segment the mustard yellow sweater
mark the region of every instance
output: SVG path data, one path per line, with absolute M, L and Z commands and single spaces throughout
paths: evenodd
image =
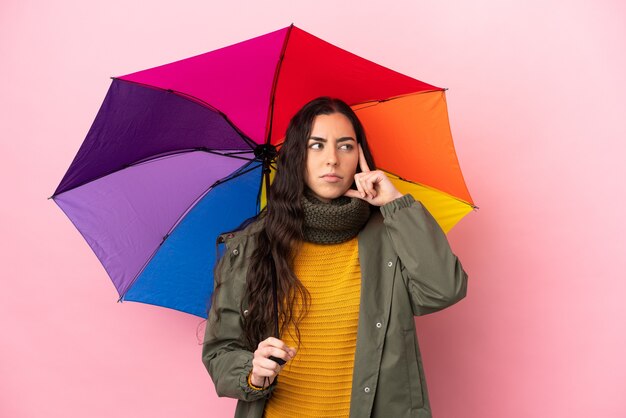
M 310 310 L 300 324 L 301 344 L 294 359 L 286 364 L 279 376 L 277 385 L 265 408 L 265 418 L 302 417 L 349 417 L 350 398 L 359 309 L 361 276 L 358 255 L 358 242 L 356 237 L 344 243 L 326 245 L 304 242 L 294 262 L 294 272 L 311 294 Z M 288 345 L 297 347 L 297 338 L 293 328 L 283 333 L 282 338 Z M 295 305 L 296 313 L 303 306 Z

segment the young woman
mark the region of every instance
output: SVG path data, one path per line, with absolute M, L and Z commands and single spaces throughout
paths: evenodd
M 455 303 L 466 295 L 467 276 L 438 224 L 422 204 L 410 195 L 401 195 L 382 171 L 376 170 L 361 123 L 350 107 L 340 100 L 323 97 L 307 103 L 291 120 L 280 153 L 267 207 L 256 220 L 243 229 L 222 236 L 227 249 L 216 267 L 216 286 L 201 356 L 219 395 L 239 399 L 234 417 L 431 417 L 426 383 L 414 326 L 414 316 L 432 313 Z M 272 277 L 276 274 L 280 338 L 273 337 L 274 323 Z

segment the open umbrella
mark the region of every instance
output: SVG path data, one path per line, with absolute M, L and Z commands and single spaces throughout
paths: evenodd
M 424 203 L 446 232 L 474 207 L 459 166 L 450 133 L 444 89 L 417 80 L 354 55 L 291 25 L 286 28 L 214 51 L 120 77 L 115 76 L 89 133 L 52 197 L 77 228 L 105 267 L 119 294 L 119 300 L 137 301 L 167 307 L 206 318 L 213 286 L 212 268 L 215 261 L 215 239 L 221 232 L 231 230 L 262 209 L 273 162 L 291 116 L 307 101 L 322 95 L 338 97 L 350 104 L 363 122 L 373 154 L 379 168 L 387 171 L 401 192 L 409 192 Z

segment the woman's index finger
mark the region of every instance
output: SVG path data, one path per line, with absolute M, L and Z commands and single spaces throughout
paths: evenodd
M 362 172 L 367 172 L 371 171 L 366 160 L 361 144 L 358 144 L 359 152 L 359 162 L 360 168 Z
M 270 338 L 266 339 L 267 343 L 272 347 L 274 347 L 283 350 L 286 348 L 286 344 L 281 340 L 277 338 L 273 337 L 268 337 Z

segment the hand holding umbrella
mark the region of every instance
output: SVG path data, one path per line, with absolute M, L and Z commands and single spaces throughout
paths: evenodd
M 371 171 L 364 156 L 363 151 L 359 143 L 359 164 L 361 172 L 355 174 L 355 182 L 358 190 L 348 189 L 344 195 L 350 197 L 354 197 L 362 199 L 375 206 L 381 206 L 404 195 L 396 189 L 396 188 L 383 171 L 379 170 Z
M 250 377 L 250 383 L 256 387 L 265 388 L 270 385 L 278 375 L 286 362 L 294 358 L 296 354 L 296 348 L 287 346 L 282 340 L 273 337 L 269 337 L 259 343 L 257 348 L 254 353 L 254 357 L 252 362 L 253 366 Z M 281 359 L 282 363 L 277 362 L 272 359 Z M 264 383 L 266 379 L 269 379 L 269 384 Z

